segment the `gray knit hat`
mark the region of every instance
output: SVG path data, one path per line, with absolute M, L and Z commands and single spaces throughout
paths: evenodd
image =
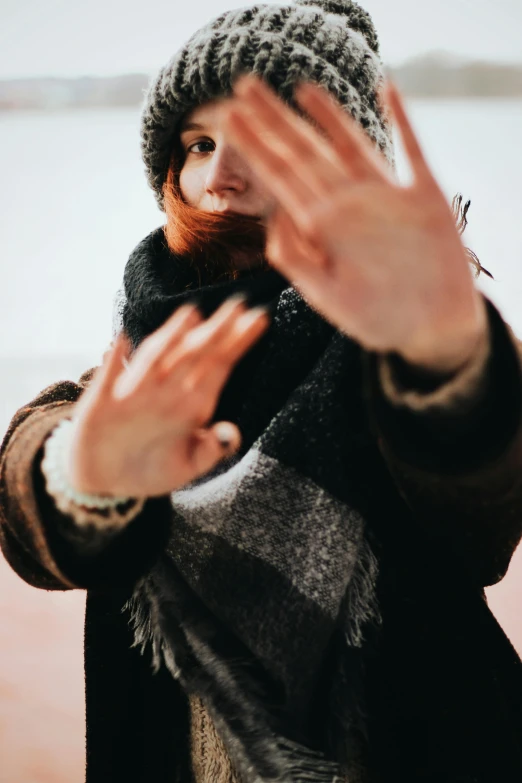
M 145 100 L 141 123 L 142 153 L 149 181 L 159 205 L 163 209 L 162 189 L 166 178 L 180 119 L 188 111 L 209 100 L 230 95 L 236 78 L 245 72 L 257 74 L 276 90 L 284 101 L 295 108 L 293 90 L 298 81 L 311 81 L 321 84 L 348 110 L 394 167 L 394 155 L 391 128 L 379 108 L 377 94 L 384 78 L 377 34 L 370 15 L 352 0 L 296 0 L 295 4 L 261 5 L 228 11 L 213 19 L 193 35 L 153 80 Z

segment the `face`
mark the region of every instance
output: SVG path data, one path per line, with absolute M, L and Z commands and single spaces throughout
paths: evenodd
M 226 106 L 230 99 L 225 98 L 205 103 L 186 115 L 180 129 L 180 140 L 184 155 L 184 162 L 180 175 L 180 189 L 186 201 L 193 206 L 207 212 L 231 212 L 257 217 L 266 225 L 266 220 L 274 206 L 274 199 L 265 189 L 240 154 L 228 143 L 223 114 Z

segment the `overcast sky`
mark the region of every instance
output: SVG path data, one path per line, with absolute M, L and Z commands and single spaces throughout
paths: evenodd
M 207 20 L 229 8 L 255 5 L 245 0 L 92 0 L 0 0 L 0 77 L 106 75 L 130 72 L 153 72 L 164 64 L 186 39 Z M 371 13 L 380 36 L 383 60 L 392 65 L 434 49 L 444 49 L 465 57 L 522 63 L 522 0 L 361 0 L 360 4 Z

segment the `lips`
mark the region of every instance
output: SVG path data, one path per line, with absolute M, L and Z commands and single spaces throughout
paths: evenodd
M 246 216 L 256 218 L 260 216 L 249 213 L 243 212 L 242 212 L 238 210 L 228 209 L 224 209 L 226 210 L 214 210 L 214 211 L 219 213 L 220 214 L 232 214 Z
M 259 221 L 264 226 L 264 220 L 260 215 L 249 213 L 241 212 L 236 210 L 228 209 L 225 210 L 214 210 L 213 212 L 216 214 L 228 215 L 232 215 L 251 218 L 251 219 Z

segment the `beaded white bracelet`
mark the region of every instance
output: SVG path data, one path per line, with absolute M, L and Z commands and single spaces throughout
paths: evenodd
M 63 513 L 72 516 L 79 526 L 94 525 L 98 527 L 120 527 L 135 517 L 142 510 L 146 499 L 123 496 L 111 496 L 93 495 L 76 491 L 68 481 L 65 467 L 70 451 L 71 440 L 74 432 L 75 422 L 69 419 L 64 419 L 55 428 L 44 445 L 44 457 L 41 464 L 47 491 L 53 498 L 58 509 Z

